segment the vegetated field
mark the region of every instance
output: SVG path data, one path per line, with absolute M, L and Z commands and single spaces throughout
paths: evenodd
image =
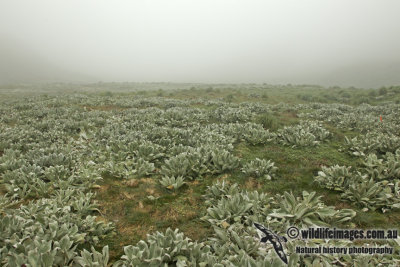
M 368 90 L 352 88 L 323 88 L 316 86 L 279 86 L 252 84 L 233 85 L 100 83 L 88 85 L 62 84 L 3 86 L 0 91 L 0 261 L 3 266 L 284 266 L 270 243 L 261 243 L 253 223 L 258 222 L 283 237 L 289 227 L 307 228 L 311 226 L 368 229 L 398 229 L 400 221 L 400 86 Z M 400 240 L 288 240 L 284 245 L 291 266 L 400 266 Z M 389 246 L 394 248 L 394 255 L 353 255 L 333 254 L 301 255 L 295 253 L 295 245 L 345 246 Z

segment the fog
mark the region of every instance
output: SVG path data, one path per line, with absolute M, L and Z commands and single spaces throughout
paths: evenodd
M 108 1 L 102 0 L 0 0 L 0 83 L 25 82 L 45 82 L 54 81 L 77 82 L 118 81 L 148 82 L 257 83 L 275 83 L 312 84 L 366 87 L 400 84 L 400 20 L 398 16 L 400 0 L 323 0 L 304 1 L 206 0 L 199 1 L 177 0 Z

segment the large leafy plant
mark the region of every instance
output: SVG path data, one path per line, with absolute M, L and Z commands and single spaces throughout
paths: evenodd
M 259 177 L 266 180 L 272 180 L 274 176 L 277 169 L 278 168 L 274 166 L 274 162 L 269 161 L 271 160 L 260 159 L 256 158 L 255 160 L 249 162 L 243 166 L 242 171 L 245 174 L 254 177 L 259 178 Z
M 160 180 L 160 184 L 164 186 L 166 188 L 172 190 L 172 189 L 176 190 L 183 186 L 185 184 L 184 179 L 182 176 L 174 177 L 176 176 L 170 176 L 172 177 L 165 176 Z
M 350 171 L 351 167 L 335 165 L 330 167 L 322 166 L 322 171 L 319 171 L 317 176 L 313 179 L 321 186 L 332 190 L 341 191 L 345 190 L 349 185 L 355 174 L 355 173 Z
M 352 209 L 346 209 L 336 210 L 332 207 L 326 206 L 321 202 L 321 196 L 317 196 L 315 192 L 309 193 L 304 191 L 301 197 L 295 197 L 293 194 L 286 192 L 282 195 L 276 195 L 277 201 L 281 206 L 268 216 L 288 221 L 290 225 L 297 225 L 301 227 L 316 226 L 323 226 L 336 225 L 340 223 L 344 223 L 350 221 L 356 214 Z

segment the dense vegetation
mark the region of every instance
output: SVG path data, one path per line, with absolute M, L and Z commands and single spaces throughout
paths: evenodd
M 4 86 L 0 92 L 0 261 L 3 266 L 176 266 L 284 266 L 270 244 L 261 244 L 253 223 L 258 221 L 284 237 L 288 227 L 328 226 L 344 228 L 398 228 L 400 215 L 400 87 L 374 89 L 338 88 L 327 89 L 315 86 L 225 85 L 119 84 L 68 85 L 51 84 L 38 86 Z M 371 246 L 380 246 L 389 243 L 395 250 L 395 254 L 386 256 L 328 255 L 302 256 L 294 253 L 294 246 L 306 241 L 292 240 L 285 244 L 290 266 L 377 266 L 398 266 L 400 262 L 400 241 L 364 241 Z M 308 245 L 324 243 L 351 247 L 355 242 L 326 240 L 311 240 Z

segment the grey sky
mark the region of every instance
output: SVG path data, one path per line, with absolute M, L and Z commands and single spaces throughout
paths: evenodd
M 39 68 L 68 73 L 68 80 L 78 80 L 88 76 L 94 81 L 162 81 L 185 82 L 256 82 L 279 83 L 311 83 L 349 85 L 365 87 L 396 83 L 400 82 L 400 37 L 400 0 L 322 0 L 304 1 L 206 0 L 111 1 L 97 0 L 0 0 L 0 54 L 7 60 L 0 60 L 0 68 L 5 76 L 13 75 L 6 65 L 14 65 L 13 70 L 18 71 L 20 65 L 25 63 Z M 20 55 L 15 60 L 13 53 Z

